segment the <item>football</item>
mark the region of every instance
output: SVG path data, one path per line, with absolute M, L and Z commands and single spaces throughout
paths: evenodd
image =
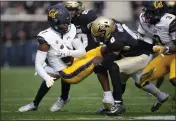
M 70 64 L 71 66 L 74 60 L 74 57 L 68 56 L 69 57 L 64 57 L 60 59 L 65 63 L 70 66 Z M 60 47 L 60 49 L 67 49 L 71 50 L 69 47 L 64 44 L 63 43 Z
M 74 57 L 68 56 L 69 57 L 64 57 L 60 59 L 65 63 L 70 66 L 70 64 L 71 66 L 74 60 Z

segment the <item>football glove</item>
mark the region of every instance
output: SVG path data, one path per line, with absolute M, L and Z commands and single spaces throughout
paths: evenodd
M 49 89 L 51 86 L 53 86 L 54 82 L 54 78 L 55 80 L 56 78 L 51 77 L 50 81 L 46 81 L 46 84 Z
M 63 58 L 61 57 L 66 57 L 71 56 L 71 54 L 70 50 L 63 49 L 65 50 L 59 50 L 58 52 L 60 57 Z
M 168 53 L 169 49 L 170 48 L 158 45 L 154 45 L 156 46 L 153 46 L 153 52 L 161 54 L 164 53 Z

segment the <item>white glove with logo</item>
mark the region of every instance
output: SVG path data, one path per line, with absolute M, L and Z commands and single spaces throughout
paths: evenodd
M 66 57 L 71 56 L 71 54 L 70 50 L 62 49 L 64 50 L 59 50 L 58 53 L 59 53 L 59 57 Z
M 46 84 L 49 89 L 52 85 L 53 87 L 54 81 L 54 79 L 57 79 L 52 77 L 51 78 L 49 81 L 46 81 Z

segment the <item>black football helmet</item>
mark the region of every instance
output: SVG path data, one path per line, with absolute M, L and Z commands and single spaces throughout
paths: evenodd
M 164 1 L 160 1 L 154 0 L 156 1 L 145 1 L 144 4 L 143 12 L 144 12 L 145 21 L 150 24 L 154 24 L 154 25 L 160 21 L 161 17 L 165 14 L 166 10 L 166 3 Z
M 71 18 L 69 13 L 67 9 L 67 7 L 66 9 L 63 5 L 59 4 L 58 4 L 51 6 L 48 10 L 48 22 L 49 22 L 51 27 L 56 31 L 62 34 L 64 34 L 68 32 L 70 28 L 71 22 Z

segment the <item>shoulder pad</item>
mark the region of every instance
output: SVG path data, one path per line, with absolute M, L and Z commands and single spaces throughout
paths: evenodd
M 97 18 L 97 13 L 95 11 L 91 10 L 87 10 L 89 9 L 85 10 L 81 13 L 82 18 L 85 22 L 89 23 L 93 21 Z
M 39 36 L 37 36 L 37 40 L 39 44 L 45 44 L 49 45 L 45 40 L 43 37 Z
M 47 39 L 45 37 L 49 36 L 51 34 L 49 34 L 51 30 L 49 29 L 47 29 L 42 31 L 36 36 L 44 37 L 42 38 Z
M 161 24 L 167 28 L 169 28 L 169 26 L 171 23 L 176 17 L 176 16 L 172 14 L 166 13 L 161 19 L 159 24 Z
M 50 38 L 54 37 L 53 36 L 53 30 L 50 28 L 49 28 L 45 30 L 40 32 L 37 36 L 39 36 L 43 38 L 47 43 L 51 43 L 49 42 Z

